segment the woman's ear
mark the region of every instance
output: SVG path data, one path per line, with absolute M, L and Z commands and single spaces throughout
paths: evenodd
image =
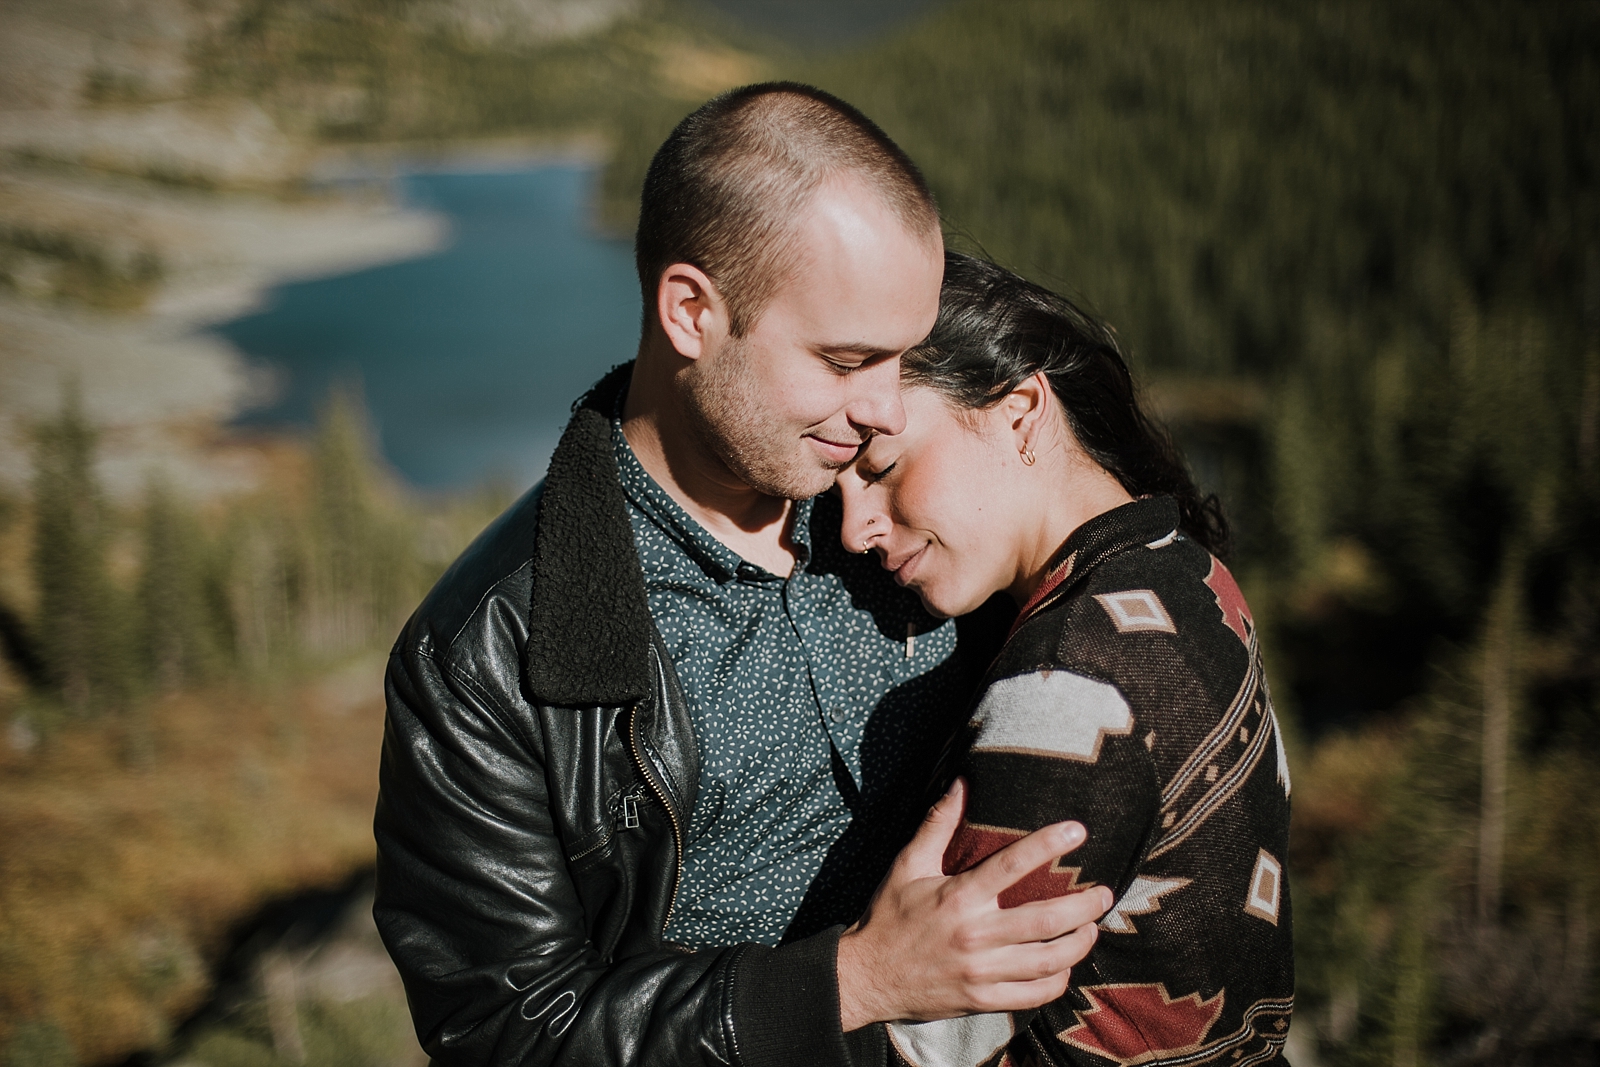
M 1044 443 L 1044 430 L 1053 406 L 1054 394 L 1047 378 L 1041 370 L 1020 383 L 1000 402 L 1019 453 L 1025 457 L 1032 455 Z
M 704 353 L 708 337 L 727 333 L 726 305 L 713 281 L 699 268 L 687 263 L 675 263 L 664 269 L 657 290 L 657 313 L 659 323 L 669 342 L 678 353 L 686 358 L 697 359 Z

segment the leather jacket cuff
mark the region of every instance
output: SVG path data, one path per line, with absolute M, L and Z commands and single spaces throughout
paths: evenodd
M 747 944 L 736 965 L 732 983 L 732 1027 L 739 1063 L 764 1067 L 862 1067 L 883 1060 L 882 1026 L 872 1026 L 848 1035 L 842 1033 L 837 976 L 838 939 L 844 927 L 836 926 L 810 937 L 775 948 Z

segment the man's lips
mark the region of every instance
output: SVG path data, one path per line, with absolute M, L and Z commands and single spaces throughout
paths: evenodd
M 814 435 L 808 435 L 808 439 L 815 444 L 825 457 L 841 465 L 848 463 L 854 459 L 861 446 L 862 442 L 858 440 L 847 442 L 837 442 Z

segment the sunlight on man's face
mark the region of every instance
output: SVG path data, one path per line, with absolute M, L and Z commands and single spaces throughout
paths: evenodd
M 899 382 L 899 355 L 926 336 L 936 319 L 944 252 L 938 234 L 914 235 L 876 193 L 854 178 L 841 178 L 820 188 L 800 225 L 795 265 L 745 337 L 728 341 L 698 361 L 690 391 L 701 420 L 715 433 L 724 462 L 749 485 L 772 495 L 800 499 L 822 492 L 872 434 L 898 434 L 906 423 Z

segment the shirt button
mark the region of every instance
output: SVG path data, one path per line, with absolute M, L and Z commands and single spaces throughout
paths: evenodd
M 842 707 L 835 706 L 831 711 L 830 718 L 836 724 L 841 722 L 846 718 L 847 714 L 846 710 Z

